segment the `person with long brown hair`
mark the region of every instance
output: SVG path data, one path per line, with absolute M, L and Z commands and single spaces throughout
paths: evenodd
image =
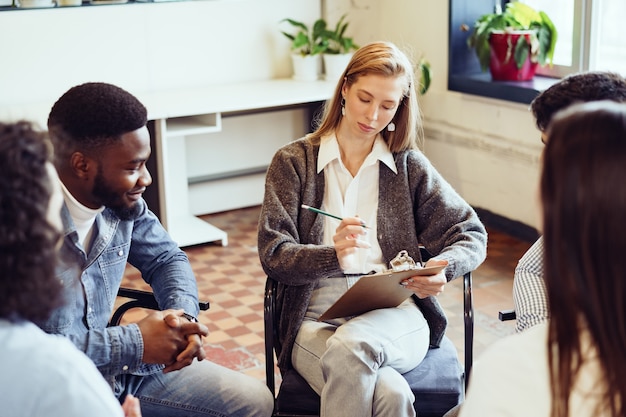
M 491 346 L 475 364 L 466 400 L 461 408 L 460 417 L 485 416 L 581 417 L 624 416 L 626 392 L 626 280 L 626 235 L 622 231 L 626 209 L 626 190 L 623 185 L 626 174 L 626 105 L 607 101 L 597 101 L 573 106 L 557 114 L 548 128 L 540 185 L 543 227 L 545 280 L 551 316 L 549 320 L 521 333 L 504 339 Z

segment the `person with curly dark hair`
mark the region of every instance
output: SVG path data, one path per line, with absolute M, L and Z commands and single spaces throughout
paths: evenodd
M 544 134 L 547 130 L 550 122 L 556 113 L 572 104 L 595 101 L 608 100 L 620 102 L 626 102 L 626 91 L 624 87 L 626 79 L 618 73 L 605 71 L 589 71 L 573 74 L 565 77 L 541 93 L 531 102 L 530 109 L 534 117 L 537 128 Z
M 45 319 L 63 302 L 61 285 L 54 275 L 62 227 L 60 213 L 63 198 L 56 172 L 50 161 L 52 147 L 45 134 L 34 129 L 31 123 L 22 121 L 14 123 L 0 123 L 0 370 L 0 385 L 2 389 L 2 415 L 17 417 L 27 416 L 100 417 L 126 416 L 139 417 L 138 401 L 130 397 L 123 410 L 93 363 L 65 338 L 45 333 L 32 322 Z
M 208 328 L 196 319 L 199 310 L 196 281 L 187 256 L 171 238 L 143 199 L 142 194 L 152 181 L 146 165 L 151 153 L 146 108 L 135 96 L 115 85 L 99 82 L 90 82 L 70 88 L 54 104 L 48 117 L 48 128 L 55 150 L 55 165 L 60 176 L 64 199 L 62 211 L 63 228 L 62 265 L 57 268 L 57 278 L 62 281 L 65 304 L 56 309 L 52 317 L 40 324 L 47 332 L 65 335 L 90 357 L 111 385 L 116 396 L 122 400 L 129 394 L 139 398 L 144 416 L 270 416 L 273 409 L 273 395 L 261 381 L 206 360 L 202 337 L 208 335 Z M 152 289 L 162 311 L 153 312 L 137 322 L 119 326 L 108 326 L 117 293 L 128 262 L 137 268 Z

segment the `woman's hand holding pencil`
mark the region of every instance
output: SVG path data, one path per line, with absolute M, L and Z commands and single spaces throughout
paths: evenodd
M 343 218 L 303 204 L 301 207 L 322 215 L 334 218 L 341 221 L 333 238 L 334 245 L 339 263 L 342 270 L 346 270 L 350 267 L 351 261 L 351 255 L 355 253 L 358 248 L 371 248 L 370 242 L 361 238 L 367 235 L 367 229 L 369 229 L 361 219 L 357 217 L 349 217 Z

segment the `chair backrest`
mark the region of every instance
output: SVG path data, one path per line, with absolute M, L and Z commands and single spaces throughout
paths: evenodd
M 116 326 L 120 324 L 123 316 L 127 311 L 133 308 L 145 308 L 155 310 L 159 310 L 158 304 L 152 292 L 121 287 L 118 291 L 117 297 L 120 297 L 130 299 L 118 307 L 113 314 L 109 322 L 109 326 Z M 199 309 L 202 311 L 208 310 L 210 305 L 208 301 L 199 301 Z

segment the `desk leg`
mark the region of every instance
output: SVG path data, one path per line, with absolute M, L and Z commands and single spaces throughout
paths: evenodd
M 155 120 L 155 129 L 158 160 L 156 164 L 160 180 L 159 187 L 159 205 L 161 217 L 161 221 L 174 240 L 182 247 L 211 242 L 220 241 L 223 246 L 227 245 L 227 233 L 191 214 L 189 208 L 188 185 L 186 165 L 185 136 L 167 136 L 166 119 Z

